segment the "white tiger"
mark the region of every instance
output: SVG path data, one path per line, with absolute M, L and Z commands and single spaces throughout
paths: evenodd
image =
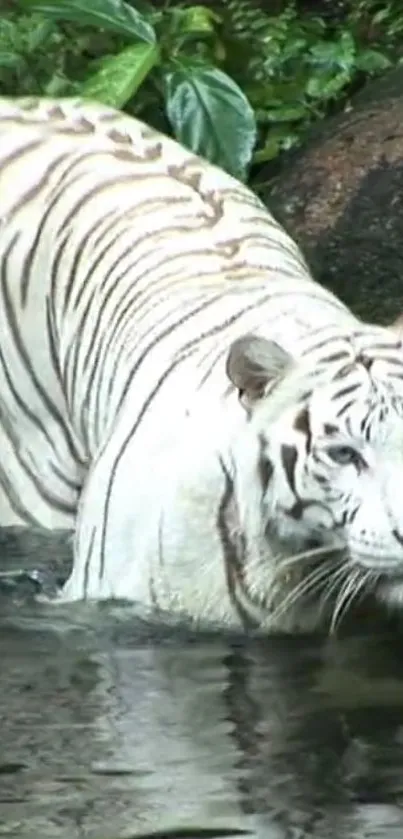
M 295 630 L 317 627 L 325 599 L 334 595 L 333 622 L 361 591 L 370 587 L 391 603 L 403 598 L 403 354 L 399 335 L 361 322 L 327 290 L 314 283 L 299 250 L 248 187 L 138 121 L 100 105 L 72 100 L 0 100 L 0 524 L 75 529 L 74 566 L 60 599 L 124 598 L 154 609 L 221 626 Z

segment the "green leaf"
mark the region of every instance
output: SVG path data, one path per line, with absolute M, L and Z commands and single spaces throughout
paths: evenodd
M 56 72 L 45 85 L 43 89 L 44 95 L 52 98 L 54 97 L 79 95 L 79 91 L 77 90 L 77 86 L 63 75 L 57 72 Z
M 253 156 L 253 162 L 256 164 L 260 164 L 268 162 L 276 158 L 280 154 L 281 148 L 281 142 L 279 138 L 275 137 L 267 140 L 264 146 L 257 151 Z
M 221 70 L 201 66 L 190 68 L 182 68 L 166 74 L 166 110 L 176 138 L 184 145 L 213 163 L 220 166 L 236 177 L 244 179 L 250 162 L 256 138 L 256 123 L 253 110 L 246 97 L 236 83 Z
M 281 151 L 290 149 L 296 146 L 300 140 L 299 135 L 293 132 L 291 126 L 283 125 L 281 131 L 275 130 L 270 132 L 265 141 L 264 146 L 254 153 L 252 161 L 256 164 L 266 163 L 274 159 L 279 155 Z
M 377 25 L 392 16 L 392 10 L 390 5 L 387 6 L 387 7 L 380 10 L 373 15 L 372 19 L 372 23 Z
M 180 9 L 179 30 L 182 34 L 196 35 L 211 34 L 215 32 L 216 25 L 221 22 L 221 18 L 212 10 L 200 5 Z
M 311 47 L 309 51 L 310 57 L 310 63 L 327 70 L 338 68 L 348 71 L 352 69 L 355 61 L 355 44 L 353 39 L 349 33 L 344 33 L 338 41 L 323 41 L 318 43 Z
M 271 122 L 285 122 L 298 121 L 305 118 L 309 112 L 308 108 L 302 104 L 286 104 L 267 109 L 266 113 L 267 119 Z
M 366 49 L 357 54 L 356 64 L 358 69 L 367 73 L 371 73 L 386 69 L 392 65 L 392 61 L 384 54 L 378 51 L 371 49 Z
M 341 59 L 343 63 L 339 65 L 342 66 L 342 69 L 347 69 L 352 63 L 356 54 L 356 44 L 353 35 L 348 31 L 344 31 L 341 36 L 339 42 L 341 50 Z
M 308 95 L 314 99 L 325 100 L 333 98 L 336 95 L 349 83 L 350 79 L 349 74 L 341 72 L 337 74 L 323 72 L 323 74 L 310 78 L 306 86 L 306 91 Z
M 81 24 L 89 25 L 129 36 L 153 44 L 156 40 L 155 30 L 139 12 L 123 0 L 20 0 L 22 6 L 32 11 L 38 12 L 53 20 L 71 21 Z
M 16 69 L 25 65 L 22 56 L 15 53 L 9 52 L 0 51 L 0 67 L 3 68 Z
M 55 27 L 53 23 L 49 20 L 43 19 L 39 17 L 36 21 L 33 15 L 31 21 L 31 29 L 27 37 L 27 49 L 29 53 L 35 52 L 43 46 L 45 45 L 52 33 Z
M 98 62 L 98 70 L 81 84 L 79 88 L 79 93 L 86 98 L 93 99 L 116 108 L 122 108 L 132 97 L 153 68 L 159 62 L 159 50 L 156 44 L 139 43 L 126 48 L 116 55 L 107 56 Z

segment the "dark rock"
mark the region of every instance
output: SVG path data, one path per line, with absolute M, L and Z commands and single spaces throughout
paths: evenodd
M 278 175 L 264 188 L 265 172 L 260 173 L 258 190 L 274 214 L 300 245 L 307 258 L 316 279 L 336 293 L 360 316 L 382 323 L 392 322 L 403 309 L 403 67 L 399 67 L 378 80 L 369 84 L 354 98 L 348 111 L 327 120 L 309 136 L 302 149 L 285 157 Z

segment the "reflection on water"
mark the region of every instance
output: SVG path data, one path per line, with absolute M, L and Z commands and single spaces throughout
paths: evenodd
M 281 639 L 261 640 L 194 636 L 171 629 L 163 631 L 134 618 L 129 610 L 78 606 L 56 609 L 31 603 L 25 590 L 16 613 L 15 596 L 6 591 L 0 599 L 0 835 L 22 839 L 115 839 L 171 829 L 171 836 L 214 836 L 220 827 L 230 836 L 237 830 L 262 839 L 364 839 L 398 839 L 403 831 L 403 662 L 400 642 L 381 635 L 326 641 L 307 639 Z

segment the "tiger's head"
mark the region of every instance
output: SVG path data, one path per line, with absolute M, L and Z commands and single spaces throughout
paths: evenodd
M 398 335 L 381 328 L 361 325 L 353 333 L 340 336 L 331 330 L 311 337 L 298 360 L 276 343 L 254 335 L 247 335 L 232 343 L 227 359 L 227 374 L 237 389 L 248 418 L 247 432 L 254 440 L 256 456 L 254 464 L 256 479 L 261 485 L 260 506 L 267 540 L 273 540 L 281 556 L 289 556 L 317 546 L 340 552 L 358 587 L 367 585 L 387 602 L 403 602 L 403 347 Z

